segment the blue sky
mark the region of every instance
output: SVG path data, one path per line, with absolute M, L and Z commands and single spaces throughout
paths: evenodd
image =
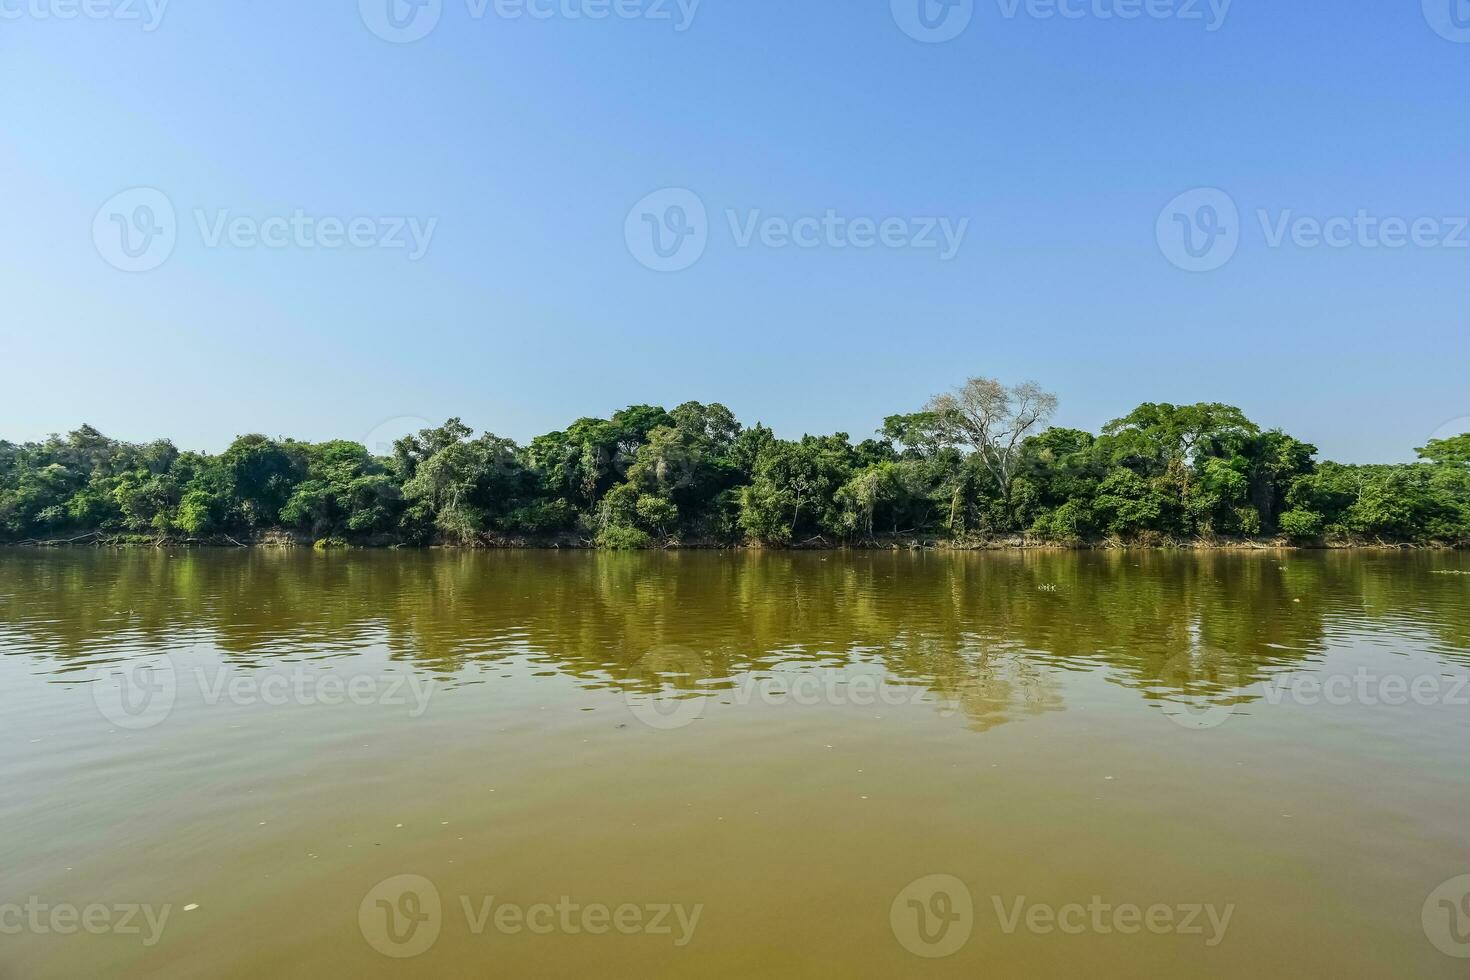
M 789 436 L 842 429 L 857 437 L 973 373 L 1042 381 L 1062 398 L 1057 423 L 1094 429 L 1144 400 L 1225 400 L 1348 461 L 1399 460 L 1449 420 L 1470 418 L 1470 246 L 1456 218 L 1470 214 L 1469 42 L 1438 4 L 1346 2 L 1132 0 L 1137 18 L 1115 16 L 1130 0 L 1069 0 L 1069 18 L 1010 0 L 975 0 L 962 31 L 939 44 L 906 35 L 917 0 L 788 3 L 712 0 L 621 0 L 620 15 L 589 19 L 599 0 L 539 0 L 547 18 L 472 0 L 443 0 L 432 30 L 411 44 L 385 41 L 368 28 L 389 1 L 168 3 L 155 24 L 144 0 L 88 0 L 96 17 L 61 18 L 83 0 L 0 0 L 0 158 L 3 381 L 0 385 L 0 438 L 31 439 L 87 421 L 122 439 L 168 436 L 184 447 L 218 450 L 239 432 L 366 439 L 391 419 L 462 419 L 517 440 L 634 402 L 718 401 Z M 696 261 L 674 272 L 647 268 L 630 242 L 646 195 L 685 188 L 708 214 Z M 1227 263 L 1187 272 L 1159 229 L 1203 220 L 1197 188 L 1219 188 L 1239 213 Z M 174 211 L 171 251 L 147 272 L 120 270 L 114 215 L 136 218 L 135 187 L 160 192 Z M 784 244 L 779 225 L 830 213 L 844 224 L 892 221 L 892 245 L 818 236 L 814 248 Z M 1418 240 L 1393 248 L 1360 227 L 1329 248 L 1300 223 L 1359 215 L 1423 223 Z M 953 256 L 914 243 L 941 221 L 964 230 Z M 311 231 L 271 248 L 253 242 L 297 213 Z M 358 243 L 324 249 L 314 236 L 365 217 Z M 407 218 L 432 231 L 420 258 L 390 244 L 407 239 Z

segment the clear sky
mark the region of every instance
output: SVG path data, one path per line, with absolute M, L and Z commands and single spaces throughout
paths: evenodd
M 0 438 L 32 439 L 88 421 L 113 436 L 217 451 L 239 433 L 366 439 L 390 418 L 462 419 L 517 440 L 634 402 L 719 401 L 786 436 L 843 430 L 857 438 L 971 374 L 1038 380 L 1061 396 L 1058 423 L 1094 429 L 1142 401 L 1228 401 L 1346 461 L 1401 460 L 1448 421 L 1470 417 L 1470 234 L 1456 217 L 1470 215 L 1470 31 L 1443 0 L 1234 0 L 1063 0 L 1068 17 L 1043 0 L 923 0 L 782 0 L 524 0 L 425 0 L 247 0 L 231 3 L 146 0 L 0 0 L 0 283 Z M 665 261 L 649 245 L 653 230 L 690 247 Z M 1327 246 L 1301 218 L 1338 221 Z M 324 248 L 360 217 L 356 242 Z

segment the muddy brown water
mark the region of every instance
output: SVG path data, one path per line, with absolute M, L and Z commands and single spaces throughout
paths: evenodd
M 781 977 L 1464 977 L 1470 968 L 1470 558 L 1462 553 L 764 553 L 138 552 L 0 551 L 0 977 L 628 976 Z

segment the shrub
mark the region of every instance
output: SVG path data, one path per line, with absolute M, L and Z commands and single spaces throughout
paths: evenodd
M 1259 513 L 1254 506 L 1240 506 L 1234 508 L 1235 521 L 1240 533 L 1247 536 L 1259 535 L 1261 531 L 1261 521 Z
M 1323 529 L 1323 516 L 1315 512 L 1297 508 L 1285 512 L 1280 516 L 1279 523 L 1282 533 L 1295 540 L 1315 540 L 1321 536 Z
M 624 525 L 611 525 L 599 533 L 596 540 L 599 547 L 610 550 L 638 550 L 648 547 L 651 541 L 650 536 L 642 530 Z

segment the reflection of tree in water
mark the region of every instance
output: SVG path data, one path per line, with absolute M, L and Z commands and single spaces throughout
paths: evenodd
M 1108 670 L 1108 676 L 1154 702 L 1235 697 L 1271 674 L 1318 658 L 1335 638 L 1368 634 L 1399 644 L 1420 643 L 1447 658 L 1470 662 L 1470 576 L 1431 574 L 1464 563 L 1454 554 L 1068 552 L 984 553 L 757 553 L 358 552 L 327 554 L 257 549 L 243 552 L 7 551 L 0 558 L 0 652 L 40 656 L 58 673 L 129 655 L 210 643 L 237 664 L 347 655 L 377 644 L 395 658 L 451 679 L 520 663 L 573 676 L 587 687 L 640 690 L 723 689 L 748 672 L 810 669 L 872 660 L 897 684 L 922 684 L 941 703 L 958 704 L 977 729 L 1061 705 L 1058 670 Z M 646 659 L 658 650 L 690 650 L 671 671 Z
M 893 677 L 912 678 L 911 683 L 931 689 L 942 710 L 963 712 L 974 730 L 981 731 L 997 726 L 1017 716 L 1038 714 L 1063 707 L 1057 670 L 1019 645 L 983 645 L 971 638 L 957 646 L 928 637 L 914 642 L 901 636 L 891 645 L 883 661 Z

